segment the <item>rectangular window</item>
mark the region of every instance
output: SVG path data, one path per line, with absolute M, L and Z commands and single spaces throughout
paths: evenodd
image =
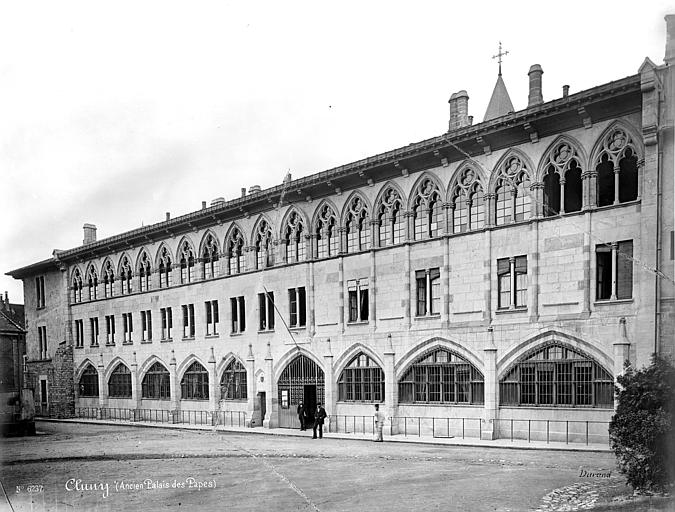
M 39 276 L 35 278 L 36 288 L 36 309 L 40 309 L 45 307 L 45 295 L 44 280 L 44 276 Z
M 288 289 L 289 295 L 289 308 L 290 316 L 289 327 L 304 327 L 306 324 L 306 296 L 304 287 L 297 288 Z
M 46 326 L 38 326 L 38 341 L 39 355 L 39 359 L 47 359 L 47 343 Z
M 205 302 L 206 316 L 206 335 L 218 335 L 218 329 L 219 317 L 218 300 L 214 300 Z
M 235 297 L 230 299 L 231 305 L 231 333 L 240 333 L 245 331 L 246 324 L 245 321 L 245 300 L 243 296 Z
M 525 307 L 527 304 L 527 290 L 528 286 L 527 269 L 527 256 L 520 256 L 516 257 L 497 259 L 498 301 L 498 309 L 505 309 L 519 307 Z
M 633 240 L 608 244 L 596 245 L 596 300 L 619 300 L 632 298 L 633 284 Z
M 145 311 L 141 311 L 142 335 L 142 341 L 152 341 L 152 319 L 150 309 Z
M 195 334 L 194 313 L 194 304 L 191 304 L 182 306 L 183 318 L 183 338 L 194 338 Z
M 132 343 L 133 325 L 132 316 L 131 312 L 122 314 L 123 320 L 123 343 Z
M 93 347 L 97 347 L 99 344 L 99 326 L 98 317 L 91 317 L 90 320 L 90 330 L 91 334 L 90 345 Z
M 106 321 L 106 345 L 114 345 L 115 341 L 114 339 L 115 333 L 115 322 L 114 315 L 108 315 L 105 317 Z
M 172 340 L 172 308 L 168 307 L 166 308 L 161 308 L 160 311 L 162 328 L 161 337 L 162 340 Z
M 83 347 L 84 343 L 84 333 L 83 320 L 75 320 L 75 347 L 79 348 Z
M 349 322 L 368 321 L 369 315 L 368 284 L 368 278 L 363 278 L 361 279 L 348 281 L 348 302 Z
M 269 331 L 274 330 L 274 295 L 272 291 L 258 294 L 259 300 L 259 331 Z
M 416 271 L 416 288 L 417 292 L 416 303 L 416 315 L 420 316 L 435 315 L 440 313 L 440 271 L 438 268 Z

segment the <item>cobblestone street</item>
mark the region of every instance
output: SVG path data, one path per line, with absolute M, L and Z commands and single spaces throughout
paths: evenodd
M 217 510 L 332 511 L 379 510 L 541 511 L 584 510 L 609 504 L 614 496 L 629 493 L 615 467 L 613 454 L 384 443 L 327 438 L 321 439 L 218 432 L 200 432 L 119 426 L 39 422 L 37 438 L 3 438 L 1 479 L 6 498 L 14 511 L 69 510 L 151 510 L 172 509 Z M 581 477 L 582 472 L 610 473 L 609 477 Z M 611 510 L 634 510 L 632 502 Z M 658 509 L 667 510 L 668 504 L 661 501 Z

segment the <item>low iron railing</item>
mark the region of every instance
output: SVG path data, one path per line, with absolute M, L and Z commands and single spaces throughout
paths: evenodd
M 111 408 L 101 407 L 80 407 L 75 409 L 75 417 L 80 418 L 122 421 L 179 424 L 221 426 L 233 426 L 242 427 L 246 426 L 246 411 L 214 411 L 171 410 L 149 409 Z

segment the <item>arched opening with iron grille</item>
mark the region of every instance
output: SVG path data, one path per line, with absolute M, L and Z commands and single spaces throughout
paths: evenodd
M 282 372 L 278 382 L 279 426 L 283 428 L 291 428 L 300 426 L 297 416 L 297 406 L 302 400 L 309 419 L 313 418 L 317 403 L 324 403 L 325 385 L 324 371 L 311 359 L 304 355 L 300 354 L 291 361 Z

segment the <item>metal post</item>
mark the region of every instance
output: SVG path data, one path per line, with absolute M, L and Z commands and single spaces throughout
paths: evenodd
M 570 443 L 569 442 L 569 421 L 566 421 L 566 444 Z
M 528 419 L 528 443 L 530 442 L 531 438 L 531 420 Z
M 511 419 L 510 422 L 511 438 L 511 442 L 513 442 L 513 419 Z
M 418 417 L 418 437 L 421 437 L 421 417 Z
M 586 445 L 588 445 L 589 441 L 589 423 L 590 422 L 586 421 Z
M 547 445 L 549 442 L 549 420 L 546 420 L 547 430 Z
M 465 437 L 465 419 L 463 416 L 462 421 L 462 439 L 466 438 Z

